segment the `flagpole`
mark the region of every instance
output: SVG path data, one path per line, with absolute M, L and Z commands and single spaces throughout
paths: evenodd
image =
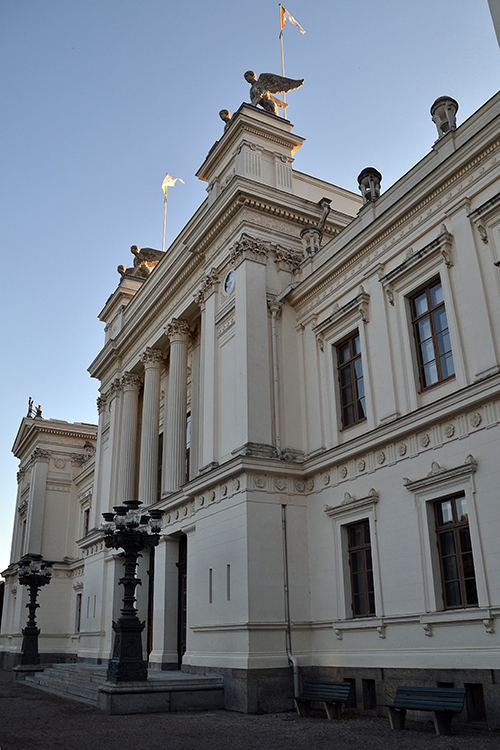
M 280 14 L 280 36 L 281 58 L 281 71 L 282 77 L 285 77 L 284 58 L 283 33 L 283 18 L 282 13 L 283 13 L 281 4 L 279 4 Z M 283 108 L 283 118 L 287 120 L 286 108 Z M 283 100 L 286 104 L 286 93 L 283 93 Z
M 162 249 L 163 253 L 165 249 L 165 244 L 166 224 L 167 202 L 167 190 L 168 190 L 167 186 L 165 186 L 164 191 L 164 211 L 163 228 Z

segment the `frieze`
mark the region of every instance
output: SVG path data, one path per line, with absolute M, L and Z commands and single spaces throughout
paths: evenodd
M 58 482 L 54 481 L 49 481 L 51 482 L 47 482 L 46 487 L 47 491 L 53 491 L 60 492 L 69 493 L 71 488 L 71 481 L 62 481 Z

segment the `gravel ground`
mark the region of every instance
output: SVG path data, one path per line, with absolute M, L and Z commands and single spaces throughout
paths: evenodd
M 107 716 L 87 705 L 61 698 L 11 680 L 11 673 L 0 670 L 0 750 L 123 750 L 247 750 L 368 750 L 500 750 L 500 732 L 472 729 L 454 722 L 452 736 L 440 737 L 435 735 L 432 722 L 408 723 L 408 730 L 397 732 L 390 730 L 387 718 L 347 716 L 340 721 L 327 721 L 319 711 L 309 718 L 300 718 L 295 714 L 244 715 L 223 711 L 122 716 Z

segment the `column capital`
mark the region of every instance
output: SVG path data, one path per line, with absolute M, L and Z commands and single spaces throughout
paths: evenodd
M 243 233 L 238 241 L 237 240 L 231 248 L 230 260 L 237 267 L 243 260 L 248 259 L 261 263 L 266 264 L 269 253 L 269 244 L 259 238 L 255 238 L 245 233 Z
M 136 374 L 129 372 L 125 372 L 121 379 L 121 385 L 124 390 L 135 390 L 140 386 L 142 382 L 142 378 Z
M 193 330 L 188 321 L 181 319 L 173 318 L 168 324 L 165 329 L 171 343 L 177 341 L 187 343 L 190 335 L 192 334 Z
M 45 450 L 37 448 L 32 452 L 31 457 L 32 461 L 36 463 L 36 462 L 41 461 L 39 462 L 49 463 L 51 451 Z
M 100 414 L 105 410 L 107 402 L 107 398 L 108 398 L 107 394 L 103 394 L 97 398 L 96 402 L 97 406 L 98 414 Z
M 147 347 L 141 357 L 141 361 L 146 369 L 146 367 L 161 365 L 164 360 L 164 354 L 162 350 L 150 347 Z
M 215 290 L 216 286 L 220 279 L 219 275 L 215 268 L 212 268 L 208 274 L 201 279 L 200 287 L 194 298 L 196 303 L 201 306 Z

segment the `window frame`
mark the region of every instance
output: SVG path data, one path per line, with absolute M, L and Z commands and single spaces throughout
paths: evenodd
M 429 613 L 441 612 L 448 613 L 464 611 L 470 612 L 478 608 L 485 608 L 490 606 L 488 589 L 476 506 L 474 476 L 478 465 L 472 456 L 468 456 L 463 464 L 449 469 L 442 469 L 436 462 L 432 462 L 431 473 L 420 479 L 405 482 L 405 488 L 413 494 L 417 515 L 420 545 L 420 553 L 425 611 Z M 473 607 L 450 609 L 446 608 L 443 594 L 440 557 L 437 542 L 434 503 L 462 494 L 466 499 L 478 597 L 478 604 Z
M 408 296 L 412 330 L 418 371 L 418 377 L 421 393 L 456 378 L 456 371 L 455 360 L 451 343 L 450 325 L 445 300 L 445 292 L 442 280 L 439 274 L 419 287 Z M 421 346 L 418 339 L 418 323 L 426 317 L 429 318 L 434 358 L 438 377 L 436 381 L 427 385 L 424 383 L 424 364 L 422 359 Z M 436 331 L 435 326 L 434 314 L 441 308 L 445 310 L 448 335 L 450 339 L 450 350 L 452 358 L 454 371 L 451 375 L 443 376 L 442 371 Z M 438 284 L 440 284 L 443 298 L 443 301 L 432 307 L 432 301 L 430 297 L 430 290 Z M 423 294 L 425 291 L 428 308 L 423 313 L 417 314 L 415 307 L 415 300 Z
M 465 493 L 459 492 L 447 497 L 441 498 L 433 502 L 435 518 L 435 525 L 436 539 L 439 555 L 443 601 L 445 610 L 450 610 L 470 608 L 477 608 L 478 604 L 477 587 L 474 563 L 474 584 L 476 589 L 476 601 L 471 604 L 467 603 L 466 577 L 463 565 L 463 554 L 462 545 L 460 537 L 460 530 L 467 528 L 470 538 L 470 528 L 468 510 L 466 521 L 458 520 L 457 515 L 455 499 L 463 498 L 467 504 Z M 447 601 L 444 559 L 448 555 L 445 555 L 441 542 L 441 537 L 453 530 L 455 554 L 457 561 L 457 571 L 460 595 L 461 603 L 456 605 L 451 604 Z M 439 524 L 439 520 L 438 507 L 444 503 L 452 501 L 452 521 L 447 524 Z M 471 540 L 471 551 L 473 562 L 474 562 L 474 554 Z
M 334 345 L 336 359 L 337 381 L 338 385 L 340 418 L 342 430 L 346 430 L 367 420 L 365 375 L 363 368 L 362 346 L 360 333 L 357 329 L 348 336 L 345 337 L 338 343 Z M 354 411 L 354 420 L 348 424 L 345 423 L 344 416 L 345 407 L 349 405 L 344 402 L 341 375 L 341 371 L 349 369 L 351 380 L 350 384 L 353 390 L 353 399 L 352 404 Z M 361 378 L 363 381 L 363 388 L 364 414 L 361 418 L 358 411 L 359 407 L 358 404 L 361 400 L 358 393 L 357 383 Z M 349 345 L 349 359 L 344 362 L 340 363 L 340 349 L 346 345 Z M 359 379 L 355 371 L 355 363 L 358 359 L 361 363 L 362 375 Z M 357 337 L 359 344 L 359 352 L 353 354 L 353 342 Z
M 351 589 L 351 607 L 353 619 L 372 617 L 376 614 L 374 577 L 370 522 L 367 517 L 344 526 L 347 539 L 348 559 Z M 362 571 L 355 572 L 362 572 L 363 588 L 363 595 L 365 600 L 367 612 L 356 612 L 356 597 L 361 595 L 355 592 L 353 564 L 353 558 L 355 553 L 362 553 Z M 361 544 L 353 546 L 351 543 L 352 537 L 351 531 L 358 527 L 360 527 L 363 540 Z M 367 567 L 367 562 L 366 553 L 368 549 L 370 553 L 371 568 Z M 371 572 L 372 588 L 369 588 L 369 575 Z M 370 593 L 373 599 L 373 607 L 370 606 Z M 369 539 L 366 541 L 366 528 L 368 528 Z

